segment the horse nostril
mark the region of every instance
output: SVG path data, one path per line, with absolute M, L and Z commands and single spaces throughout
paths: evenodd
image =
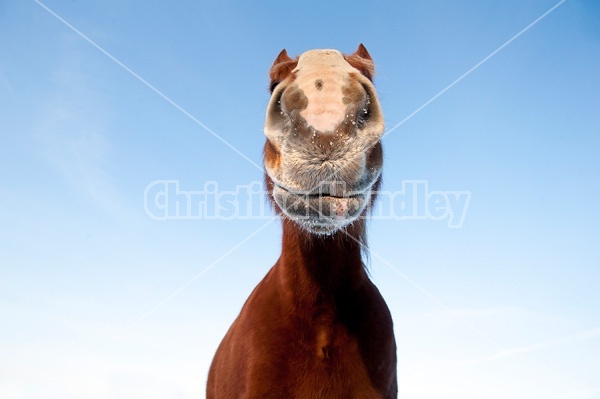
M 279 113 L 283 114 L 282 103 L 282 97 L 284 90 L 280 90 L 278 93 L 274 94 L 275 96 L 274 103 L 275 111 L 277 111 Z
M 370 96 L 367 94 L 363 105 L 358 109 L 357 114 L 357 123 L 361 126 L 368 122 L 370 118 L 371 114 L 371 100 Z
M 356 126 L 361 129 L 368 123 L 371 118 L 371 98 L 367 92 L 363 99 L 360 103 L 356 105 L 354 109 L 356 110 L 354 116 L 352 123 L 356 123 Z
M 280 83 L 280 81 L 276 80 L 275 80 L 271 83 L 270 88 L 270 93 L 273 93 L 276 88 Z

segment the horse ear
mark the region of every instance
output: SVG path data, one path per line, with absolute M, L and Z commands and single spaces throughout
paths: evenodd
M 286 49 L 283 49 L 279 54 L 275 60 L 273 64 L 273 66 L 278 64 L 281 63 L 292 61 L 292 60 L 288 55 Z
M 374 68 L 374 64 L 371 56 L 364 45 L 361 43 L 356 51 L 352 54 L 345 57 L 348 63 L 352 66 L 357 69 L 366 77 L 371 81 L 375 72 Z
M 269 73 L 270 81 L 270 92 L 273 93 L 276 86 L 288 76 L 291 71 L 295 68 L 297 64 L 297 60 L 294 60 L 289 57 L 286 50 L 284 48 L 279 54 L 275 60 L 271 68 Z
M 361 42 L 358 47 L 358 48 L 354 54 L 357 55 L 362 58 L 368 60 L 373 61 L 371 56 L 364 45 Z

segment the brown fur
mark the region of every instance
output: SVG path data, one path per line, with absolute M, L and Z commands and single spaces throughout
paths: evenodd
M 369 279 L 361 257 L 365 242 L 365 215 L 368 208 L 353 223 L 329 235 L 318 235 L 307 231 L 290 219 L 282 218 L 283 230 L 281 257 L 251 294 L 218 348 L 209 373 L 206 399 L 393 399 L 397 397 L 396 365 L 396 349 L 390 312 L 378 290 Z M 289 88 L 293 78 L 294 61 L 283 50 L 279 55 L 270 72 L 273 86 L 285 81 Z M 372 62 L 364 46 L 360 45 L 356 53 L 345 57 L 350 64 L 370 79 L 373 72 Z M 286 154 L 267 139 L 264 149 L 265 166 L 277 170 Z M 382 161 L 381 142 L 376 142 L 369 148 L 363 148 L 366 168 L 380 170 Z M 283 213 L 273 198 L 274 181 L 265 173 L 265 183 L 276 212 Z M 344 140 L 336 139 L 333 149 L 323 157 L 333 159 L 336 147 L 343 146 Z M 298 130 L 295 145 L 308 147 L 309 143 Z M 378 176 L 371 188 L 371 202 L 380 183 Z M 342 135 L 357 134 L 344 127 Z M 323 134 L 314 145 L 325 144 Z
M 374 63 L 370 55 L 364 45 L 360 44 L 357 50 L 354 54 L 345 56 L 347 62 L 359 71 L 370 80 L 372 80 L 375 72 Z
M 270 91 L 273 92 L 277 84 L 278 84 L 286 78 L 296 66 L 298 62 L 297 59 L 293 60 L 287 55 L 287 52 L 284 48 L 279 54 L 274 62 L 272 66 L 269 74 L 270 78 Z

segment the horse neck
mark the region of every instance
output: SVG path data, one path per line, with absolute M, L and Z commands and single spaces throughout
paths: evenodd
M 329 236 L 316 236 L 303 231 L 296 223 L 284 219 L 283 226 L 283 234 L 282 253 L 278 263 L 281 285 L 295 303 L 306 302 L 319 302 L 325 298 L 333 299 L 355 289 L 361 285 L 367 277 L 361 257 L 361 245 L 364 241 L 364 220 L 356 221 L 346 232 L 339 231 Z

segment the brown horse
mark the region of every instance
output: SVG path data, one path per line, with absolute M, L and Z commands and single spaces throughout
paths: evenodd
M 374 72 L 373 61 L 362 43 L 353 55 L 345 55 L 335 50 L 311 50 L 292 60 L 283 49 L 270 70 L 272 98 L 268 106 L 265 128 L 265 178 L 271 201 L 283 220 L 282 252 L 278 261 L 254 290 L 218 348 L 209 372 L 207 390 L 207 399 L 351 399 L 385 399 L 397 397 L 396 350 L 390 313 L 381 295 L 368 276 L 361 258 L 365 237 L 365 216 L 380 181 L 382 162 L 381 136 L 384 129 L 382 112 L 371 79 Z

